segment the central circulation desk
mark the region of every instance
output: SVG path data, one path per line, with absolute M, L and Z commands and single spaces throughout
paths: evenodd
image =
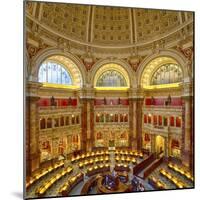
M 120 193 L 127 192 L 129 191 L 129 187 L 128 186 L 124 184 L 119 181 L 119 184 L 116 190 L 115 188 L 114 190 L 106 188 L 103 184 L 104 176 L 103 178 L 102 176 L 98 178 L 97 183 L 97 189 L 98 193 L 110 194 L 113 193 Z

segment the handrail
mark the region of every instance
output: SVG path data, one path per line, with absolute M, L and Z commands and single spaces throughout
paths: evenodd
M 137 165 L 133 168 L 133 174 L 136 175 L 138 174 L 152 162 L 155 160 L 155 154 L 151 154 L 150 156 Z
M 147 168 L 144 172 L 143 178 L 145 179 L 148 175 L 149 177 L 149 173 L 150 174 L 163 162 L 163 157 L 160 158 L 160 159 Z
M 178 106 L 176 105 L 172 106 L 171 104 L 171 106 L 167 105 L 145 105 L 143 108 L 143 109 L 148 108 L 152 108 L 156 109 L 154 108 L 168 109 L 182 109 L 182 106 Z
M 74 108 L 72 109 L 76 108 L 80 108 L 81 107 L 77 105 L 73 105 L 69 106 L 70 105 L 66 106 L 39 106 L 39 110 L 52 110 L 63 109 L 67 109 Z

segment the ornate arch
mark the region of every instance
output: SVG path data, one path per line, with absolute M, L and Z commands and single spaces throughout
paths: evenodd
M 63 52 L 62 50 L 55 48 L 48 48 L 40 52 L 40 54 L 36 55 L 32 61 L 31 64 L 31 75 L 29 78 L 29 80 L 36 81 L 38 81 L 38 74 L 40 66 L 43 62 L 49 58 L 56 57 L 56 56 L 60 56 L 69 60 L 71 60 L 71 62 L 75 64 L 81 75 L 81 79 L 82 81 L 81 85 L 84 86 L 86 83 L 86 70 L 84 65 L 80 59 L 76 56 L 74 55 L 69 52 Z
M 128 63 L 122 60 L 116 59 L 104 59 L 96 62 L 92 68 L 90 76 L 90 82 L 92 85 L 94 87 L 97 80 L 100 75 L 110 68 L 111 69 L 113 69 L 119 72 L 123 75 L 126 80 L 128 87 L 133 88 L 131 87 L 136 87 L 136 80 L 135 73 L 131 67 Z
M 139 66 L 137 72 L 138 81 L 138 85 L 142 86 L 141 85 L 142 83 L 142 79 L 145 72 L 147 72 L 148 69 L 149 71 L 149 75 L 153 73 L 151 73 L 152 68 L 151 70 L 149 67 L 150 66 L 152 61 L 156 61 L 156 59 L 163 58 L 163 62 L 161 61 L 160 60 L 160 64 L 168 62 L 170 62 L 178 64 L 181 68 L 183 73 L 183 77 L 184 81 L 186 81 L 190 78 L 189 75 L 187 65 L 187 61 L 185 57 L 182 54 L 175 50 L 160 50 L 160 52 L 158 53 L 153 54 L 144 59 L 140 65 Z M 159 66 L 155 66 L 153 69 L 154 72 L 156 70 L 154 69 Z

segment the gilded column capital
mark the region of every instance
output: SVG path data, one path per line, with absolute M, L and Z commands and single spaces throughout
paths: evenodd
M 191 82 L 185 82 L 184 84 L 183 82 L 182 89 L 182 98 L 184 99 L 188 99 L 188 97 L 193 97 L 193 83 Z
M 130 88 L 129 91 L 129 99 L 134 99 L 132 100 L 136 99 L 134 100 L 143 99 L 144 99 L 144 92 L 142 88 Z
M 80 99 L 94 99 L 95 95 L 95 89 L 91 87 L 85 87 L 83 88 L 79 91 Z
M 26 85 L 26 96 L 33 97 L 39 97 L 39 94 L 38 93 L 41 86 L 42 88 L 42 83 L 36 82 L 28 81 Z

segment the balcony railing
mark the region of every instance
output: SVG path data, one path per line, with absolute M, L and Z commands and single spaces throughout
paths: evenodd
M 112 107 L 119 108 L 126 108 L 130 106 L 128 105 L 124 105 L 120 104 L 120 105 L 109 104 L 105 105 L 104 104 L 102 105 L 95 105 L 95 107 L 100 108 L 114 108 Z
M 78 124 L 71 124 L 63 126 L 54 127 L 42 129 L 40 129 L 40 133 L 42 133 L 51 132 L 52 130 L 56 130 L 54 131 L 59 130 L 67 130 L 75 128 L 80 129 L 81 129 L 81 124 L 80 123 Z
M 177 113 L 175 114 L 179 113 L 180 116 L 183 110 L 182 106 L 145 106 L 147 107 L 143 107 L 143 111 L 145 114 L 145 112 L 153 114 L 153 113 L 158 112 L 164 112 L 173 113 Z
M 121 127 L 125 126 L 129 126 L 129 122 L 95 122 L 95 126 L 113 126 L 111 125 L 118 126 L 123 126 Z
M 68 109 L 73 108 L 77 108 L 80 106 L 39 106 L 39 110 L 49 110 L 62 109 Z
M 157 132 L 165 134 L 171 133 L 174 134 L 172 133 L 177 134 L 181 134 L 182 132 L 182 128 L 180 127 L 162 126 L 150 124 L 144 124 L 143 127 L 143 129 L 146 129 L 153 132 Z
M 76 114 L 80 114 L 81 110 L 80 106 L 43 106 L 39 107 L 39 113 L 43 114 L 43 113 L 47 114 L 48 113 L 59 113 L 57 112 L 62 113 Z
M 182 109 L 182 106 L 178 106 L 166 105 L 146 105 L 142 108 L 150 108 L 157 109 L 155 108 L 164 109 Z

